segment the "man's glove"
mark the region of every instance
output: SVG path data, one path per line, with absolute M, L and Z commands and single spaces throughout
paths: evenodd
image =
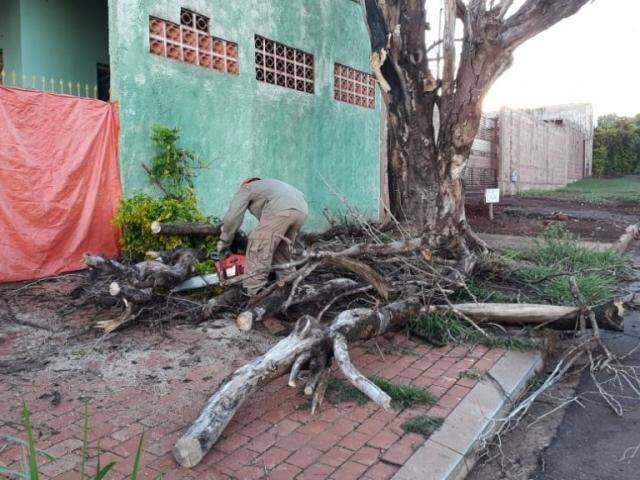
M 217 254 L 220 259 L 221 259 L 227 256 L 230 252 L 230 251 L 229 247 L 227 243 L 221 240 L 219 240 L 217 244 Z

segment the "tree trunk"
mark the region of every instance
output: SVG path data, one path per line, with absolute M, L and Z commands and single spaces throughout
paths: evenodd
M 370 35 L 372 50 L 372 67 L 382 89 L 387 110 L 388 172 L 391 213 L 398 219 L 414 227 L 415 231 L 424 234 L 431 248 L 445 248 L 450 251 L 466 252 L 465 235 L 469 232 L 465 216 L 462 174 L 481 120 L 482 100 L 492 84 L 511 64 L 513 51 L 517 46 L 564 18 L 577 12 L 588 0 L 526 0 L 513 15 L 505 17 L 514 2 L 507 0 L 499 2 L 444 0 L 444 35 L 436 44 L 442 44 L 442 72 L 431 73 L 428 56 L 429 50 L 425 44 L 426 10 L 432 4 L 422 1 L 360 0 Z M 456 57 L 455 38 L 456 19 L 462 20 L 464 31 L 460 56 Z M 434 112 L 438 117 L 439 130 L 434 127 Z

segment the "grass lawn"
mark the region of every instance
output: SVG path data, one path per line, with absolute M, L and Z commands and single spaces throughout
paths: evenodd
M 612 179 L 590 178 L 577 181 L 561 189 L 544 191 L 534 190 L 529 191 L 522 194 L 523 196 L 532 197 L 552 197 L 557 199 L 561 199 L 581 201 L 593 203 L 636 202 L 640 202 L 640 177 L 624 177 Z

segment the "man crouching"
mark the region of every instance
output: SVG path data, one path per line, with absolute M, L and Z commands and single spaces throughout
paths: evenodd
M 308 206 L 303 193 L 287 183 L 273 179 L 262 179 L 255 177 L 243 181 L 239 190 L 235 195 L 224 217 L 218 248 L 219 255 L 224 256 L 242 222 L 247 208 L 259 221 L 258 226 L 250 233 L 247 250 L 246 277 L 242 283 L 249 297 L 254 297 L 266 286 L 271 266 L 290 262 L 293 243 L 305 222 L 308 214 Z M 291 269 L 276 271 L 277 278 L 282 278 L 291 273 Z

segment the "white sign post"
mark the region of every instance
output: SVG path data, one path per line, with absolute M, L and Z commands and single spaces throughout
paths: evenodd
M 500 197 L 500 188 L 486 188 L 485 191 L 485 203 L 489 205 L 489 217 L 493 222 L 494 217 L 493 204 L 499 203 Z

